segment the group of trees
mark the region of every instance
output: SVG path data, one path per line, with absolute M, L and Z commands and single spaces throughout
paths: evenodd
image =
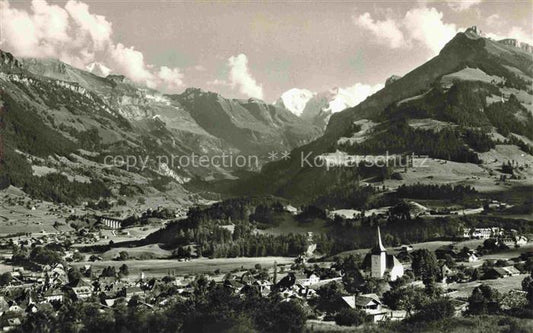
M 18 265 L 33 267 L 36 265 L 52 265 L 64 262 L 63 261 L 63 257 L 64 253 L 63 248 L 59 245 L 53 244 L 49 244 L 45 246 L 36 246 L 30 249 L 25 247 L 13 246 L 13 254 L 11 260 L 12 263 Z
M 319 196 L 312 201 L 313 205 L 320 207 L 329 209 L 338 208 L 343 208 L 364 209 L 369 203 L 371 199 L 377 192 L 373 186 L 356 186 L 351 185 L 347 186 L 341 186 L 331 190 Z
M 396 194 L 398 197 L 416 199 L 447 199 L 462 198 L 465 196 L 470 196 L 478 193 L 474 187 L 467 185 L 435 184 L 424 184 L 416 183 L 418 184 L 408 185 L 404 184 L 398 187 Z
M 145 243 L 164 243 L 168 248 L 177 249 L 184 246 L 194 245 L 197 256 L 214 257 L 263 256 L 296 256 L 304 252 L 307 247 L 307 236 L 298 234 L 273 235 L 259 234 L 254 232 L 255 227 L 259 225 L 258 219 L 264 224 L 273 222 L 279 214 L 289 214 L 283 211 L 283 205 L 277 200 L 268 198 L 262 199 L 253 198 L 249 199 L 232 199 L 218 203 L 206 208 L 194 208 L 190 210 L 186 219 L 170 223 L 164 228 L 150 235 L 145 239 Z M 232 231 L 224 226 L 233 225 Z
M 502 102 L 496 102 L 489 105 L 484 109 L 484 112 L 491 122 L 497 129 L 500 134 L 507 136 L 511 133 L 514 133 L 525 136 L 530 139 L 533 139 L 533 117 L 518 100 L 515 95 L 511 95 L 508 101 Z
M 163 219 L 170 219 L 174 218 L 176 213 L 173 209 L 167 208 L 159 208 L 157 209 L 149 209 L 143 212 L 140 216 L 132 215 L 128 217 L 122 221 L 122 227 L 129 227 L 139 225 L 146 225 L 150 223 L 150 218 Z
M 432 130 L 415 129 L 408 125 L 407 121 L 403 119 L 390 124 L 386 124 L 387 127 L 371 138 L 361 143 L 344 145 L 341 148 L 351 154 L 384 154 L 387 152 L 391 154 L 414 153 L 420 155 L 426 155 L 432 157 L 460 162 L 481 163 L 479 156 L 465 145 L 465 140 L 461 132 L 453 128 L 445 128 L 437 132 Z
M 420 217 L 412 219 L 400 218 L 389 219 L 385 221 L 369 217 L 356 224 L 332 224 L 329 233 L 330 237 L 334 239 L 338 246 L 346 243 L 351 244 L 352 249 L 357 248 L 371 247 L 375 244 L 376 234 L 376 226 L 380 225 L 382 237 L 389 246 L 393 245 L 406 244 L 417 242 L 422 242 L 440 238 L 453 238 L 462 235 L 462 228 L 466 223 L 462 219 L 453 217 L 448 217 L 429 219 L 420 218 Z M 398 217 L 405 215 L 404 211 L 398 211 L 396 215 Z

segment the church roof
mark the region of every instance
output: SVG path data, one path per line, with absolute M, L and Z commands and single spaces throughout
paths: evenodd
M 398 259 L 393 255 L 387 255 L 386 263 L 387 269 L 392 269 L 393 267 L 402 265 Z

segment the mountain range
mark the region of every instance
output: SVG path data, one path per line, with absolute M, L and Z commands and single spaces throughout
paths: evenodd
M 8 52 L 0 51 L 0 98 L 3 108 L 3 160 L 2 181 L 4 186 L 15 185 L 51 200 L 58 200 L 44 188 L 51 185 L 53 177 L 60 175 L 67 186 L 83 187 L 83 181 L 100 180 L 116 192 L 125 184 L 150 185 L 165 184 L 159 189 L 178 187 L 194 178 L 232 178 L 233 164 L 212 166 L 170 165 L 174 157 L 185 156 L 253 155 L 257 157 L 258 163 L 245 167 L 252 170 L 258 168 L 266 161 L 269 151 L 288 151 L 321 136 L 323 129 L 283 108 L 254 99 L 242 100 L 224 98 L 219 94 L 190 88 L 179 94 L 165 94 L 133 83 L 123 75 L 109 74 L 104 77 L 73 67 L 55 59 L 18 59 Z M 120 160 L 135 157 L 137 163 L 113 168 L 106 164 L 106 157 Z M 87 69 L 100 74 L 105 74 L 110 71 L 100 64 L 91 64 Z M 60 197 L 67 198 L 71 192 L 66 189 Z M 139 160 L 147 160 L 142 165 Z
M 284 108 L 303 119 L 308 121 L 321 128 L 325 128 L 332 114 L 354 106 L 361 102 L 360 97 L 357 92 L 349 91 L 357 89 L 356 87 L 346 88 L 340 88 L 336 87 L 326 91 L 318 93 L 314 93 L 306 89 L 293 88 L 283 93 L 274 105 Z M 373 92 L 382 88 L 382 85 L 377 85 L 374 87 L 365 87 L 365 90 L 371 90 L 364 95 L 369 95 Z
M 497 41 L 481 36 L 475 27 L 454 36 L 437 56 L 403 76 L 391 76 L 383 87 L 360 103 L 349 90 L 338 88 L 320 93 L 295 88 L 286 92 L 272 105 L 256 99 L 243 100 L 226 98 L 216 93 L 190 87 L 180 94 L 165 94 L 133 83 L 123 75 L 113 74 L 103 64 L 93 63 L 83 71 L 55 59 L 19 59 L 4 51 L 0 51 L 0 79 L 3 133 L 2 186 L 18 186 L 31 195 L 50 200 L 75 202 L 107 196 L 146 193 L 172 193 L 179 199 L 192 191 L 188 184 L 202 183 L 202 189 L 227 194 L 273 194 L 303 201 L 364 180 L 386 183 L 398 169 L 373 167 L 344 168 L 346 158 L 360 156 L 423 154 L 434 160 L 448 161 L 447 168 L 457 168 L 466 177 L 483 175 L 486 188 L 501 173 L 501 163 L 509 159 L 523 166 L 512 176 L 531 173 L 523 165 L 532 165 L 533 102 L 533 61 L 530 47 L 510 40 Z M 257 171 L 242 177 L 233 167 L 177 165 L 157 160 L 157 156 L 179 156 L 193 154 L 212 156 L 245 154 L 259 156 L 260 164 L 245 171 Z M 289 159 L 265 164 L 271 151 L 292 151 Z M 109 159 L 117 156 L 135 157 L 135 165 L 121 163 L 109 165 Z M 327 168 L 302 165 L 302 155 L 328 164 Z M 422 181 L 405 170 L 407 181 Z M 431 170 L 438 175 L 445 173 L 434 163 Z M 451 176 L 440 181 L 460 181 Z M 332 173 L 329 164 L 337 168 Z M 439 178 L 428 174 L 428 179 Z
M 489 191 L 505 190 L 505 183 L 499 181 L 500 177 L 519 179 L 522 186 L 531 183 L 533 142 L 533 60 L 530 48 L 505 40 L 500 42 L 481 36 L 477 28 L 473 27 L 458 34 L 442 49 L 438 55 L 402 77 L 394 76 L 387 80 L 386 86 L 356 106 L 332 114 L 322 137 L 292 151 L 291 158 L 265 165 L 260 176 L 252 178 L 253 186 L 244 179 L 232 189 L 241 194 L 257 193 L 261 183 L 263 192 L 306 202 L 312 199 L 365 181 L 394 186 L 404 183 L 428 182 L 435 183 L 464 183 Z M 349 167 L 352 160 L 370 160 L 383 156 L 401 159 L 412 154 L 428 157 L 427 168 L 423 170 L 390 166 L 380 167 L 359 163 L 357 168 Z M 516 165 L 511 175 L 503 171 L 502 162 Z

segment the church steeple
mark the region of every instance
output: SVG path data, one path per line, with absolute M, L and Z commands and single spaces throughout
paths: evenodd
M 376 244 L 372 250 L 372 253 L 375 254 L 379 254 L 387 251 L 383 245 L 381 238 L 380 228 L 381 227 L 377 226 L 377 240 Z
M 381 252 L 385 252 L 386 250 L 382 243 L 380 231 L 380 227 L 378 225 L 377 227 L 378 244 L 378 245 Z

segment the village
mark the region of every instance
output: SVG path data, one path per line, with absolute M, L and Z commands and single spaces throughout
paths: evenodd
M 482 228 L 463 228 L 461 241 L 432 241 L 416 244 L 407 244 L 387 249 L 384 245 L 379 225 L 375 230 L 374 246 L 369 249 L 361 249 L 326 258 L 317 256 L 312 231 L 307 234 L 307 251 L 296 257 L 228 258 L 222 259 L 199 258 L 192 249 L 183 253 L 167 252 L 160 256 L 136 256 L 124 246 L 115 251 L 109 251 L 107 256 L 97 251 L 99 245 L 111 244 L 115 241 L 131 239 L 130 231 L 123 227 L 124 220 L 101 215 L 91 229 L 81 228 L 69 231 L 29 233 L 3 236 L 0 243 L 2 257 L 0 283 L 0 327 L 4 332 L 17 328 L 27 316 L 42 312 L 55 312 L 66 302 L 90 302 L 98 305 L 99 311 L 103 313 L 121 304 L 153 310 L 165 308 L 172 297 L 187 299 L 197 294 L 200 283 L 221 287 L 232 295 L 244 295 L 252 290 L 266 299 L 276 293 L 279 302 L 298 302 L 306 311 L 306 327 L 319 331 L 347 325 L 407 320 L 423 312 L 426 305 L 445 300 L 450 308 L 449 315 L 461 316 L 476 309 L 474 294 L 492 288 L 499 293 L 498 309 L 510 309 L 519 304 L 526 306 L 531 300 L 531 273 L 533 266 L 533 243 L 516 230 L 498 227 Z M 287 205 L 286 210 L 293 214 L 298 213 L 296 208 Z M 424 301 L 413 301 L 413 294 L 419 295 Z M 88 252 L 87 246 L 95 246 Z

